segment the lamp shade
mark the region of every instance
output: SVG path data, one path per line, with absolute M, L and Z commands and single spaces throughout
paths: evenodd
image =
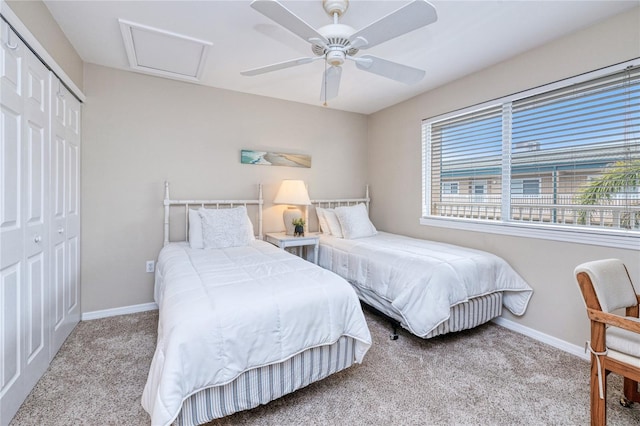
M 311 203 L 305 184 L 302 180 L 283 180 L 283 181 L 276 196 L 273 201 L 274 204 L 301 205 L 310 205 Z

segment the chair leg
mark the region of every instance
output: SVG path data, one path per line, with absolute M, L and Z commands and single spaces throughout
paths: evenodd
M 598 366 L 594 359 L 591 366 L 590 389 L 591 424 L 591 426 L 606 426 L 606 405 L 607 383 L 607 375 L 605 370 L 603 369 L 602 373 L 603 399 L 600 398 L 598 374 Z
M 638 382 L 637 382 L 625 377 L 623 382 L 624 396 L 629 402 L 627 406 L 631 406 L 631 402 L 640 402 L 640 393 L 638 390 Z

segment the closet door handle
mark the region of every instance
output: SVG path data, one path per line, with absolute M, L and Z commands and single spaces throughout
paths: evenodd
M 57 229 L 57 233 L 60 234 L 60 235 L 64 233 L 64 228 L 62 227 L 58 227 Z
M 36 243 L 40 243 L 42 241 L 42 237 L 39 235 L 35 235 L 33 241 Z

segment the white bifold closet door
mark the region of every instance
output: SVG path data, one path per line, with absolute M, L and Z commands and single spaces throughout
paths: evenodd
M 4 22 L 0 21 L 0 259 L 0 426 L 8 424 L 26 397 L 46 370 L 50 362 L 79 319 L 79 228 L 80 104 Z
M 51 226 L 50 232 L 52 252 L 51 285 L 53 290 L 52 311 L 52 358 L 78 322 L 80 318 L 80 237 L 80 104 L 60 82 L 55 75 L 51 75 Z
M 50 360 L 49 293 L 49 231 L 48 227 L 49 179 L 49 71 L 2 22 L 2 48 L 0 129 L 1 135 L 0 165 L 2 170 L 0 177 L 1 202 L 0 207 L 0 339 L 2 352 L 0 370 L 0 423 L 6 424 L 26 396 L 47 368 Z

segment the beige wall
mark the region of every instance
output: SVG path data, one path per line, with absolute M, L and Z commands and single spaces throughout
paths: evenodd
M 369 117 L 368 158 L 369 179 L 372 196 L 372 220 L 379 229 L 487 250 L 505 258 L 535 289 L 527 313 L 522 317 L 504 316 L 525 326 L 577 345 L 582 345 L 588 336 L 588 322 L 578 289 L 573 276 L 573 269 L 579 263 L 598 258 L 615 257 L 623 259 L 629 266 L 636 282 L 640 284 L 640 251 L 635 251 L 497 235 L 423 226 L 419 225 L 421 210 L 421 120 L 472 105 L 627 60 L 640 56 L 640 7 L 589 28 L 374 114 Z
M 7 0 L 6 3 L 20 20 L 29 30 L 38 41 L 65 72 L 77 87 L 81 90 L 83 89 L 83 62 L 54 19 L 48 9 L 41 0 Z
M 256 183 L 264 184 L 266 231 L 283 230 L 282 206 L 274 207 L 271 202 L 282 179 L 293 178 L 306 180 L 312 198 L 363 194 L 366 181 L 366 152 L 367 116 L 332 110 L 152 77 L 88 64 L 85 68 L 85 93 L 87 100 L 83 107 L 82 188 L 82 311 L 86 312 L 152 302 L 153 274 L 144 273 L 145 260 L 155 259 L 162 245 L 163 214 L 162 201 L 164 180 L 170 181 L 172 198 L 244 198 L 257 196 Z M 245 165 L 240 164 L 240 152 L 243 148 L 308 154 L 312 156 L 312 168 L 301 168 Z

